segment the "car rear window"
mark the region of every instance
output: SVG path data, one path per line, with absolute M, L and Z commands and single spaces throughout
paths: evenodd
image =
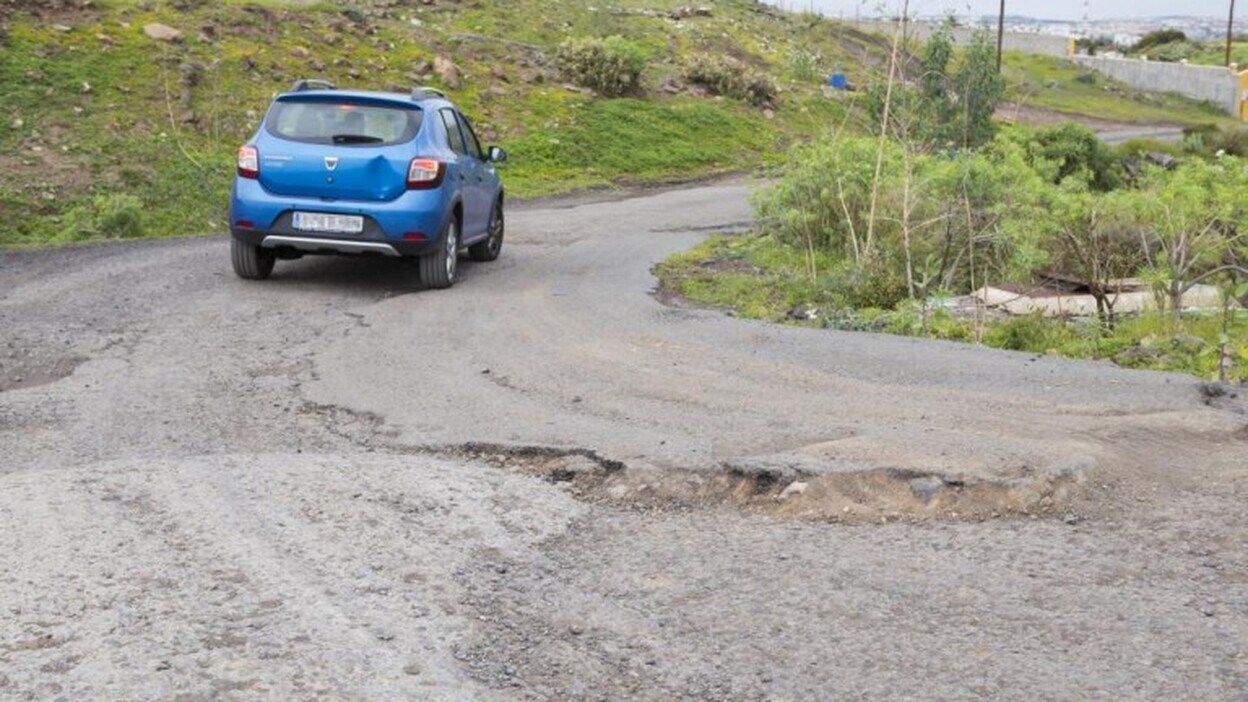
M 267 119 L 266 127 L 270 134 L 290 141 L 348 146 L 385 146 L 409 141 L 415 137 L 420 127 L 422 112 L 417 108 L 411 108 L 370 105 L 340 101 L 313 101 L 285 100 L 277 103 Z

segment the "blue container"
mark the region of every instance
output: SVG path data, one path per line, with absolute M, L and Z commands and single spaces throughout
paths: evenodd
M 829 85 L 833 88 L 839 90 L 848 90 L 848 81 L 847 76 L 843 73 L 833 73 L 829 79 Z

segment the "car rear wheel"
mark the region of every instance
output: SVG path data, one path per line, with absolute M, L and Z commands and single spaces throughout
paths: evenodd
M 276 262 L 276 255 L 272 252 L 236 239 L 231 239 L 231 256 L 234 271 L 239 278 L 250 280 L 263 280 L 269 278 Z
M 469 247 L 469 253 L 473 261 L 487 262 L 496 260 L 500 254 L 505 232 L 505 223 L 502 200 L 498 200 L 493 209 L 489 225 L 489 235 L 486 240 Z
M 458 260 L 458 252 L 460 237 L 460 224 L 456 218 L 452 218 L 446 227 L 438 250 L 434 253 L 423 256 L 419 259 L 419 269 L 422 282 L 431 289 L 443 289 L 450 288 L 456 280 Z

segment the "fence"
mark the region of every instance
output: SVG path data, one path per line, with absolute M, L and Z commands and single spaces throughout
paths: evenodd
M 1075 56 L 1071 59 L 1080 65 L 1097 71 L 1118 81 L 1146 91 L 1179 94 L 1196 100 L 1210 102 L 1232 114 L 1239 115 L 1242 100 L 1241 75 L 1226 68 L 1095 56 Z

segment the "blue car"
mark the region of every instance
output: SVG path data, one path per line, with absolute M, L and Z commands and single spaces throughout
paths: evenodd
M 377 255 L 416 260 L 422 282 L 430 288 L 449 288 L 456 280 L 459 252 L 466 248 L 473 261 L 493 261 L 500 255 L 504 234 L 504 190 L 495 166 L 506 159 L 506 151 L 495 146 L 484 150 L 469 120 L 440 91 L 421 87 L 408 94 L 339 90 L 324 81 L 299 81 L 290 92 L 277 96 L 254 138 L 239 150 L 230 211 L 232 266 L 239 277 L 256 281 L 269 277 L 277 260 L 296 259 L 308 254 Z

